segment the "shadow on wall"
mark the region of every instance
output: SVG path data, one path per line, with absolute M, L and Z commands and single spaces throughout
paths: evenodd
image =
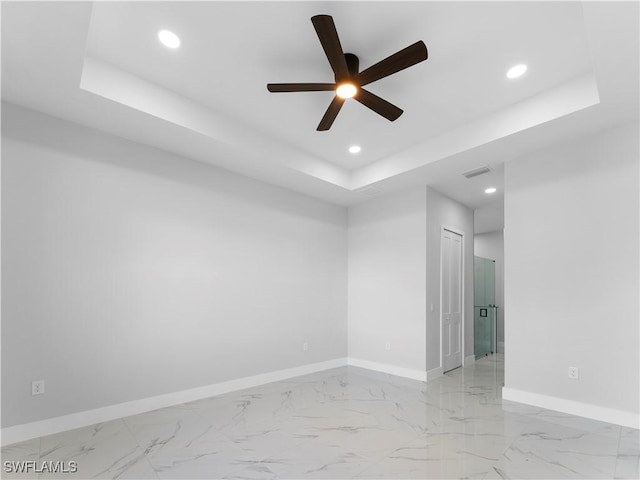
M 268 203 L 268 207 L 287 214 L 332 223 L 336 223 L 326 214 L 327 203 L 240 175 L 228 171 L 217 167 L 168 153 L 162 150 L 140 144 L 126 139 L 105 134 L 93 129 L 8 104 L 2 104 L 2 134 L 17 140 L 39 145 L 87 160 L 93 160 L 177 182 L 232 197 L 234 201 L 259 205 Z M 346 208 L 337 206 L 336 210 L 341 209 L 345 211 L 345 226 L 346 224 Z

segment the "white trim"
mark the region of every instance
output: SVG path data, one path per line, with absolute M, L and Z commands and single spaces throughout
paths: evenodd
M 442 242 L 444 228 L 441 225 L 439 237 L 439 285 L 438 298 L 439 306 L 438 304 L 439 332 L 439 366 L 443 371 L 443 316 L 442 312 L 443 310 L 443 303 L 442 299 L 443 291 L 443 240 Z
M 398 376 L 426 382 L 428 377 L 428 372 L 424 371 L 406 368 L 393 365 L 376 362 L 350 357 L 347 357 L 347 363 L 348 365 Z
M 497 353 L 504 353 L 504 342 L 497 342 Z
M 475 356 L 476 355 L 470 355 L 464 358 L 463 366 L 469 366 L 474 364 L 476 359 Z
M 346 357 L 261 374 L 195 388 L 127 402 L 29 423 L 1 429 L 1 442 L 3 446 L 34 438 L 104 422 L 188 402 L 286 379 L 348 365 Z
M 443 371 L 443 350 L 442 346 L 443 340 L 442 295 L 443 290 L 442 285 L 442 251 L 443 245 L 442 238 L 445 230 L 458 235 L 462 237 L 461 252 L 461 333 L 461 352 L 462 366 L 464 366 L 465 338 L 466 334 L 465 327 L 465 305 L 466 301 L 465 294 L 466 273 L 465 268 L 465 232 L 457 228 L 441 224 L 440 227 L 440 275 L 439 284 L 440 288 L 439 297 L 439 310 L 440 346 L 440 366 Z
M 436 367 L 436 368 L 429 370 L 426 372 L 426 376 L 427 382 L 433 381 L 435 379 L 443 375 L 443 368 L 441 367 Z
M 640 429 L 640 414 L 600 406 L 556 397 L 533 393 L 513 388 L 502 387 L 502 399 L 526 404 L 538 407 L 588 418 L 605 422 L 637 429 Z

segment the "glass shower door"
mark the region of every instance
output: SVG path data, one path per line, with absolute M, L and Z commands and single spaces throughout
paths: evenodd
M 476 359 L 496 352 L 496 323 L 497 315 L 495 301 L 495 261 L 481 257 L 474 257 L 474 348 Z

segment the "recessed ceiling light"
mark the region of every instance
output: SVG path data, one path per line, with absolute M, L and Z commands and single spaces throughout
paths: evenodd
M 490 187 L 490 188 L 485 189 L 485 193 L 487 194 L 491 194 L 496 192 L 498 190 L 494 187 Z
M 358 145 L 354 145 L 350 146 L 349 149 L 348 149 L 350 153 L 355 154 L 359 153 L 361 151 L 361 147 Z
M 356 86 L 350 83 L 344 83 L 339 85 L 336 90 L 336 94 L 340 97 L 345 99 L 353 97 L 357 92 Z
M 507 71 L 506 76 L 510 79 L 514 79 L 519 77 L 523 75 L 527 70 L 527 65 L 523 64 L 519 64 L 512 67 Z
M 161 43 L 168 48 L 175 49 L 179 47 L 181 42 L 178 36 L 174 33 L 170 31 L 166 30 L 162 30 L 158 32 L 158 38 Z

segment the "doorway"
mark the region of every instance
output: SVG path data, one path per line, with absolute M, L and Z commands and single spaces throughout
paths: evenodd
M 441 358 L 443 373 L 462 366 L 463 336 L 462 338 L 463 325 L 463 235 L 443 227 L 441 235 Z
M 474 351 L 476 359 L 492 354 L 497 353 L 497 307 L 495 301 L 495 292 L 496 264 L 495 260 L 478 256 L 474 256 Z

